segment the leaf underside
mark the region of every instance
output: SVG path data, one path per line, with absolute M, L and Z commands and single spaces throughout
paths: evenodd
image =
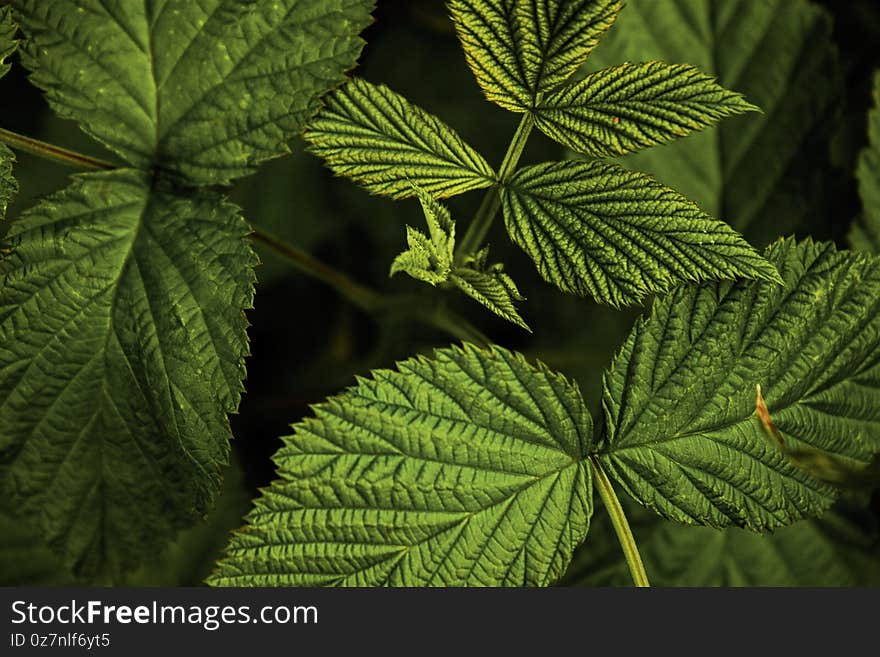
M 603 34 L 612 25 L 623 4 L 618 0 L 451 0 L 449 8 L 468 63 L 486 97 L 506 109 L 516 112 L 524 112 L 534 107 L 538 98 L 567 81 L 584 62 Z
M 33 71 L 31 80 L 45 91 L 50 104 L 62 117 L 76 120 L 82 128 L 137 169 L 157 168 L 188 184 L 225 184 L 252 171 L 260 161 L 289 152 L 286 144 L 318 108 L 318 96 L 343 80 L 343 72 L 351 68 L 365 43 L 356 35 L 369 24 L 373 0 L 281 0 L 250 2 L 235 0 L 167 0 L 163 2 L 132 3 L 121 0 L 80 0 L 74 9 L 71 3 L 21 0 L 17 4 L 21 25 L 30 37 L 22 62 Z
M 551 138 L 579 153 L 594 157 L 612 157 L 671 141 L 715 124 L 723 118 L 756 109 L 739 94 L 724 89 L 710 76 L 689 65 L 651 61 L 637 64 L 627 63 L 606 68 L 591 74 L 582 80 L 545 97 L 534 112 L 535 125 Z
M 493 185 L 495 173 L 482 156 L 471 147 L 451 128 L 435 117 L 383 85 L 376 85 L 355 77 L 325 98 L 325 106 L 309 124 L 305 136 L 311 151 L 323 159 L 335 173 L 352 179 L 372 193 L 399 199 L 416 196 L 415 186 L 438 199 Z
M 767 257 L 778 267 L 786 286 L 757 282 L 720 283 L 679 289 L 656 302 L 649 318 L 636 325 L 605 377 L 605 431 L 597 453 L 605 468 L 635 500 L 676 521 L 714 526 L 741 525 L 757 530 L 785 525 L 822 511 L 832 503 L 836 490 L 810 476 L 766 437 L 756 414 L 755 384 L 760 384 L 773 420 L 790 448 L 809 447 L 855 465 L 868 465 L 880 448 L 880 260 L 836 249 L 832 245 L 786 240 L 768 248 Z
M 209 583 L 215 585 L 354 585 L 361 586 L 390 585 L 545 585 L 563 573 L 574 547 L 584 539 L 592 509 L 590 472 L 583 459 L 591 434 L 591 421 L 576 387 L 543 367 L 533 368 L 520 357 L 502 349 L 481 350 L 468 346 L 437 351 L 433 358 L 414 358 L 399 364 L 396 371 L 383 370 L 315 408 L 315 417 L 299 423 L 275 458 L 279 476 L 259 497 L 244 529 L 235 534 Z
M 238 407 L 247 348 L 243 310 L 252 305 L 255 257 L 243 238 L 248 229 L 235 208 L 213 192 L 194 193 L 184 198 L 152 188 L 148 175 L 128 170 L 78 176 L 70 187 L 46 199 L 13 224 L 7 237 L 11 252 L 0 263 L 0 493 L 11 500 L 24 517 L 37 518 L 46 539 L 78 570 L 120 572 L 210 508 L 228 455 L 230 431 L 225 415 Z
M 615 307 L 640 303 L 651 293 L 666 292 L 677 283 L 718 279 L 751 278 L 779 280 L 775 269 L 725 223 L 711 219 L 692 202 L 646 176 L 607 162 L 561 162 L 522 167 L 502 190 L 503 211 L 509 237 L 532 257 L 543 278 L 563 290 L 585 296 Z
M 849 236 L 850 243 L 854 249 L 880 254 L 880 70 L 874 75 L 873 92 L 874 104 L 868 115 L 868 144 L 859 155 L 856 172 L 863 210 L 862 214 L 852 227 Z

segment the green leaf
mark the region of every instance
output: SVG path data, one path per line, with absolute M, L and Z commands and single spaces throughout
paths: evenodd
M 487 351 L 468 346 L 436 351 L 434 358 L 415 358 L 400 363 L 395 371 L 384 370 L 315 408 L 315 417 L 299 423 L 275 458 L 280 475 L 259 497 L 244 529 L 233 536 L 226 555 L 208 581 L 215 585 L 255 586 L 316 585 L 547 585 L 562 575 L 574 547 L 585 538 L 592 509 L 590 471 L 584 459 L 593 427 L 576 386 L 542 366 L 532 367 L 522 357 L 497 347 Z
M 687 526 L 661 519 L 651 512 L 629 505 L 627 513 L 652 585 L 664 587 L 675 586 L 880 586 L 880 536 L 875 527 L 869 533 L 841 511 L 831 511 L 816 519 L 807 519 L 764 535 L 734 527 L 719 529 Z M 631 586 L 632 580 L 607 515 L 598 512 L 591 523 L 590 538 L 575 554 L 571 567 L 560 583 L 571 586 Z
M 0 586 L 6 587 L 17 586 L 74 586 L 76 582 L 54 553 L 49 549 L 40 533 L 31 526 L 23 522 L 12 513 L 5 509 L 0 509 Z
M 484 248 L 476 257 L 479 264 L 475 266 L 460 266 L 455 268 L 450 275 L 450 280 L 466 294 L 483 305 L 499 316 L 530 332 L 530 328 L 521 317 L 514 305 L 514 301 L 522 301 L 526 299 L 520 294 L 515 282 L 503 270 L 503 265 L 499 263 L 486 267 L 485 263 L 488 258 L 488 248 Z
M 455 239 L 455 225 L 448 210 L 421 188 L 415 187 L 429 227 L 429 237 L 407 225 L 408 249 L 396 257 L 391 266 L 390 275 L 404 272 L 417 279 L 435 286 L 450 283 L 497 315 L 527 330 L 531 331 L 514 306 L 514 301 L 524 301 L 513 280 L 503 271 L 503 264 L 488 265 L 488 246 L 458 266 L 454 262 Z
M 672 520 L 716 526 L 739 525 L 758 530 L 781 526 L 815 514 L 832 504 L 836 490 L 813 477 L 764 435 L 764 425 L 757 415 L 756 385 L 760 385 L 775 424 L 790 449 L 804 448 L 825 453 L 840 461 L 866 467 L 880 449 L 880 261 L 825 244 L 787 240 L 768 248 L 767 257 L 778 267 L 786 286 L 757 282 L 722 283 L 679 289 L 656 303 L 649 318 L 636 325 L 605 377 L 604 405 L 606 428 L 597 452 L 607 471 L 634 499 Z
M 874 76 L 873 91 L 874 105 L 868 115 L 868 144 L 860 153 L 856 171 L 863 208 L 863 214 L 852 227 L 849 236 L 850 243 L 854 249 L 871 252 L 876 254 L 880 253 L 880 71 L 876 71 Z
M 836 115 L 842 95 L 842 81 L 828 13 L 815 4 L 802 0 L 628 0 L 616 24 L 589 59 L 592 67 L 614 66 L 623 61 L 657 60 L 689 63 L 716 77 L 724 88 L 735 89 L 763 110 L 763 114 L 729 118 L 716 127 L 677 141 L 661 149 L 651 149 L 627 156 L 623 162 L 629 168 L 646 172 L 695 201 L 710 215 L 728 222 L 752 243 L 765 244 L 813 221 L 825 221 L 837 196 L 829 191 L 833 177 L 829 154 L 830 133 L 836 126 Z
M 396 257 L 391 266 L 390 276 L 400 272 L 404 272 L 415 278 L 436 286 L 448 280 L 453 264 L 455 241 L 455 226 L 448 209 L 443 206 L 421 188 L 413 189 L 418 195 L 429 229 L 428 237 L 416 229 L 407 226 L 407 240 L 409 249 Z
M 603 69 L 574 84 L 547 96 L 539 102 L 534 117 L 535 125 L 554 140 L 580 153 L 595 157 L 616 156 L 673 140 L 717 123 L 722 118 L 757 109 L 737 93 L 724 89 L 710 76 L 689 65 L 674 65 L 656 61 L 635 64 L 628 63 Z
M 469 65 L 487 98 L 504 108 L 516 112 L 524 112 L 533 108 L 541 95 L 551 91 L 568 80 L 584 62 L 601 37 L 613 23 L 622 5 L 621 0 L 451 0 L 449 7 Z
M 39 523 L 41 533 L 78 571 L 116 574 L 157 549 L 176 531 L 211 509 L 228 456 L 230 431 L 226 413 L 236 410 L 241 392 L 247 346 L 243 310 L 252 306 L 255 257 L 243 238 L 248 229 L 235 208 L 213 192 L 193 193 L 185 199 L 155 187 L 146 173 L 121 170 L 77 177 L 72 186 L 46 199 L 15 222 L 7 235 L 11 254 L 0 260 L 0 495 L 13 500 L 23 518 Z
M 15 159 L 13 152 L 4 144 L 0 143 L 0 219 L 5 218 L 8 205 L 18 191 L 18 184 L 13 175 L 13 166 Z M 5 61 L 17 48 L 18 43 L 15 37 L 17 29 L 12 19 L 11 9 L 5 6 L 0 8 L 0 77 L 3 77 L 9 70 L 11 66 Z
M 4 76 L 9 70 L 11 66 L 5 60 L 14 53 L 18 46 L 18 42 L 16 38 L 17 27 L 14 22 L 11 9 L 7 6 L 2 6 L 0 9 L 0 77 Z
M 543 278 L 565 291 L 594 297 L 597 301 L 617 307 L 641 302 L 650 293 L 665 292 L 680 282 L 743 277 L 778 281 L 776 270 L 724 223 L 711 219 L 692 202 L 644 175 L 603 162 L 558 162 L 520 168 L 502 191 L 504 218 L 510 238 L 531 256 Z
M 449 197 L 470 190 L 484 188 L 494 184 L 495 173 L 482 156 L 467 144 L 455 131 L 438 119 L 383 85 L 375 85 L 357 77 L 325 98 L 326 106 L 310 123 L 305 136 L 312 152 L 323 158 L 335 173 L 355 180 L 371 193 L 399 198 L 415 196 L 414 185 L 437 198 Z
M 15 154 L 8 148 L 4 144 L 0 143 L 0 220 L 5 218 L 9 202 L 14 198 L 18 191 L 18 184 L 13 175 L 13 166 L 15 162 Z
M 288 152 L 287 143 L 318 108 L 318 97 L 343 80 L 343 72 L 351 68 L 365 43 L 356 35 L 369 23 L 373 0 L 207 0 L 170 0 L 160 3 L 133 3 L 120 0 L 84 0 L 74 3 L 19 0 L 20 24 L 30 38 L 23 54 L 24 64 L 33 70 L 32 81 L 46 91 L 49 102 L 61 116 L 78 121 L 84 130 L 138 169 L 158 168 L 187 183 L 220 185 L 252 172 L 258 162 Z
M 251 507 L 249 493 L 244 486 L 242 469 L 234 461 L 223 472 L 223 487 L 214 507 L 203 521 L 179 534 L 175 541 L 160 553 L 151 556 L 140 569 L 127 575 L 123 582 L 123 586 L 199 586 L 209 574 L 226 544 L 232 531 L 242 526 L 244 517 Z

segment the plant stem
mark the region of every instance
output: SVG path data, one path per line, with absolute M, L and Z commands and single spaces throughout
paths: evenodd
M 323 282 L 337 290 L 341 295 L 366 312 L 373 313 L 386 305 L 382 296 L 378 293 L 355 282 L 343 273 L 332 268 L 300 248 L 285 242 L 258 228 L 252 226 L 252 232 L 250 236 L 253 240 L 261 243 L 288 260 L 297 270 Z
M 515 171 L 534 124 L 531 114 L 525 112 L 515 132 L 498 172 L 498 182 L 487 191 L 476 213 L 458 247 L 456 254 L 456 261 L 460 262 L 467 256 L 472 254 L 478 249 L 485 239 L 501 205 L 501 199 L 499 185 L 508 181 Z
M 395 310 L 464 341 L 468 341 L 481 346 L 489 345 L 489 341 L 479 330 L 463 318 L 439 304 L 426 308 L 422 299 L 404 295 L 389 297 L 356 282 L 343 273 L 332 268 L 300 248 L 285 242 L 254 226 L 250 237 L 286 258 L 297 270 L 330 286 L 355 305 L 370 314 L 375 315 Z M 114 164 L 0 128 L 0 140 L 10 146 L 50 160 L 83 169 L 94 170 L 110 170 L 119 168 Z
M 610 515 L 614 528 L 623 551 L 635 586 L 640 587 L 650 587 L 644 566 L 630 527 L 622 507 L 615 493 L 612 485 L 596 456 L 591 456 L 590 460 L 600 496 Z
M 425 324 L 447 333 L 460 340 L 470 342 L 480 346 L 487 346 L 490 342 L 479 330 L 463 318 L 441 305 L 426 307 L 423 297 L 415 297 L 408 295 L 386 296 L 354 281 L 343 273 L 332 268 L 300 248 L 285 242 L 260 229 L 254 227 L 250 236 L 286 259 L 299 271 L 332 287 L 344 297 L 358 307 L 374 316 L 389 312 L 399 312 Z
M 0 140 L 13 148 L 74 167 L 96 170 L 108 170 L 118 168 L 113 164 L 109 162 L 88 156 L 4 129 L 0 127 Z

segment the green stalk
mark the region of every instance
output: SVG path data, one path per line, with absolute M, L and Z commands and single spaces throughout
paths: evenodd
M 425 308 L 420 299 L 408 296 L 389 297 L 356 282 L 343 273 L 327 265 L 302 249 L 285 242 L 254 226 L 249 237 L 281 255 L 299 271 L 332 287 L 351 303 L 372 315 L 398 311 L 463 341 L 467 341 L 482 346 L 488 345 L 489 341 L 482 333 L 462 317 L 440 305 Z M 0 128 L 0 140 L 12 147 L 52 161 L 87 170 L 114 170 L 117 165 Z
M 515 132 L 498 172 L 498 182 L 487 191 L 478 209 L 465 234 L 458 246 L 455 260 L 460 263 L 467 256 L 477 251 L 485 239 L 501 205 L 501 199 L 499 186 L 508 181 L 515 171 L 534 124 L 531 114 L 525 112 Z
M 109 162 L 88 156 L 4 129 L 0 127 L 0 140 L 15 149 L 74 167 L 95 170 L 111 170 L 117 166 Z
M 600 497 L 609 513 L 614 528 L 623 551 L 635 586 L 640 587 L 646 587 L 650 586 L 644 566 L 625 513 L 615 493 L 612 485 L 596 456 L 591 456 L 590 460 Z

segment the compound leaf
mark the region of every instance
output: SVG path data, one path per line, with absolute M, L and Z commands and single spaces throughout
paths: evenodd
M 828 454 L 836 461 L 867 469 L 880 447 L 880 260 L 851 252 L 838 252 L 833 245 L 785 240 L 768 248 L 767 257 L 778 267 L 786 286 L 757 282 L 718 283 L 680 289 L 656 302 L 650 317 L 635 327 L 605 376 L 604 406 L 606 429 L 597 451 L 608 472 L 633 498 L 671 520 L 715 526 L 739 525 L 758 530 L 785 525 L 829 507 L 837 491 L 814 477 L 766 436 L 757 412 L 756 385 L 761 385 L 768 410 L 788 449 Z
M 236 208 L 214 193 L 193 193 L 186 199 L 156 188 L 146 173 L 122 170 L 78 177 L 72 186 L 46 199 L 15 222 L 7 235 L 11 253 L 0 261 L 0 495 L 10 500 L 24 519 L 35 519 L 48 542 L 79 572 L 118 574 L 161 546 L 174 532 L 210 510 L 228 454 L 230 432 L 226 413 L 236 410 L 241 392 L 247 343 L 243 310 L 252 304 L 255 257 L 244 239 L 247 229 Z
M 325 98 L 326 105 L 310 123 L 305 136 L 312 152 L 323 158 L 335 173 L 351 178 L 373 193 L 398 198 L 416 196 L 414 185 L 437 198 L 452 196 L 466 191 L 488 187 L 494 183 L 495 173 L 482 156 L 467 144 L 455 131 L 438 119 L 386 87 L 355 78 Z
M 710 76 L 689 65 L 677 65 L 652 61 L 638 64 L 628 63 L 603 69 L 589 75 L 579 82 L 543 97 L 534 114 L 535 125 L 551 138 L 577 152 L 594 157 L 616 156 L 673 140 L 712 125 L 725 117 L 757 109 L 737 93 L 724 89 Z
M 805 0 L 628 0 L 615 26 L 590 57 L 591 67 L 615 66 L 621 62 L 653 60 L 690 63 L 718 79 L 725 88 L 738 90 L 764 113 L 729 118 L 715 128 L 701 132 L 658 149 L 648 149 L 625 157 L 625 166 L 648 173 L 695 201 L 710 215 L 725 220 L 754 243 L 766 243 L 803 227 L 805 222 L 826 220 L 834 194 L 829 193 L 832 170 L 829 155 L 830 132 L 836 127 L 836 115 L 842 95 L 842 78 L 831 33 L 832 23 L 825 9 Z
M 17 3 L 22 27 L 29 37 L 22 61 L 33 70 L 32 81 L 46 91 L 49 102 L 61 116 L 78 121 L 84 130 L 139 169 L 161 168 L 187 183 L 220 185 L 252 172 L 258 162 L 288 152 L 287 143 L 318 108 L 318 97 L 343 80 L 343 72 L 352 67 L 364 43 L 357 35 L 370 21 L 373 0 L 168 0 L 164 2 L 133 3 L 120 0 L 84 0 L 74 3 L 21 0 Z
M 660 518 L 648 511 L 629 504 L 627 514 L 653 586 L 676 586 L 880 586 L 880 539 L 875 528 L 868 532 L 845 514 L 836 510 L 825 513 L 821 518 L 810 518 L 765 534 L 760 534 L 735 527 L 720 529 L 686 526 Z M 591 522 L 590 539 L 576 552 L 569 570 L 560 584 L 572 586 L 631 586 L 632 579 L 607 515 L 597 513 Z
M 567 81 L 584 62 L 603 34 L 612 25 L 622 5 L 621 0 L 451 0 L 449 7 L 469 65 L 487 98 L 513 112 L 524 112 L 533 108 L 540 96 Z
M 863 209 L 863 213 L 852 227 L 849 236 L 850 243 L 854 249 L 880 254 L 880 71 L 876 71 L 874 79 L 873 90 L 874 105 L 868 115 L 868 144 L 859 155 L 856 172 Z
M 531 256 L 543 278 L 565 291 L 576 293 L 616 307 L 638 303 L 651 293 L 665 292 L 678 282 L 744 277 L 778 281 L 777 271 L 725 223 L 713 220 L 689 200 L 644 175 L 604 162 L 557 162 L 525 167 L 517 172 L 502 191 L 504 218 L 510 238 Z
M 592 509 L 590 472 L 583 457 L 591 437 L 591 420 L 576 387 L 541 365 L 533 367 L 520 356 L 496 347 L 485 350 L 467 347 L 438 350 L 433 358 L 415 358 L 400 363 L 395 371 L 384 370 L 315 408 L 315 416 L 298 424 L 275 458 L 280 476 L 261 494 L 248 518 L 250 524 L 234 535 L 209 584 L 242 586 L 289 585 L 547 585 L 562 575 L 575 546 L 584 539 Z

